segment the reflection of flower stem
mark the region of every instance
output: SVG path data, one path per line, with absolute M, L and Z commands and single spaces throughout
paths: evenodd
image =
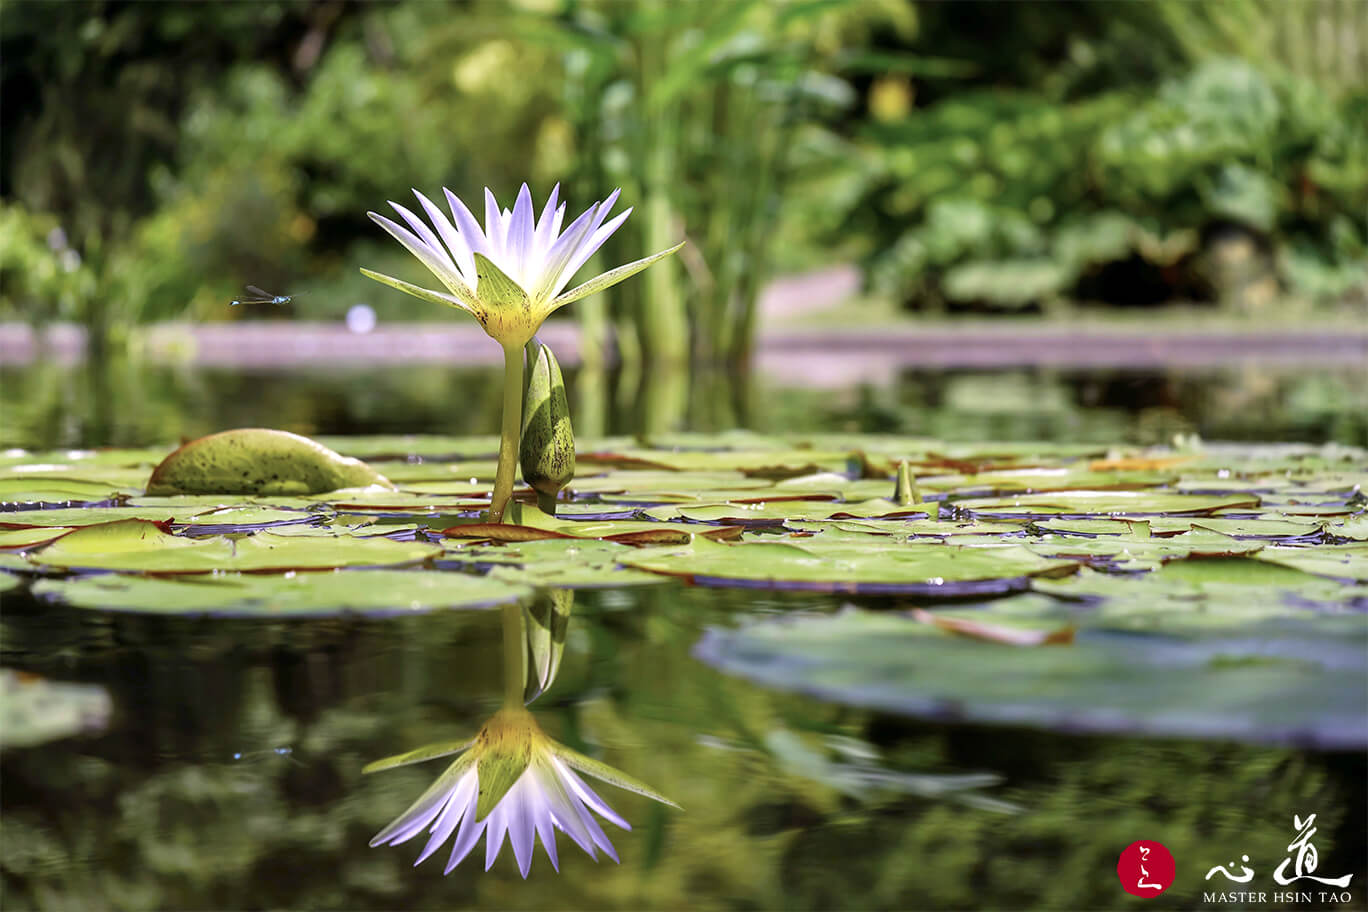
M 523 382 L 523 352 L 521 344 L 504 346 L 505 357 L 502 424 L 501 438 L 495 482 L 490 505 L 489 521 L 495 523 L 501 522 L 507 504 L 512 494 L 515 470 L 518 459 L 522 416 Z
M 503 606 L 503 619 L 504 706 L 522 708 L 526 679 L 527 651 L 524 610 L 519 602 Z

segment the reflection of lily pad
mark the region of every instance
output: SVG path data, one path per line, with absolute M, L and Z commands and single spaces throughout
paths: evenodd
M 867 543 L 844 540 L 826 541 L 819 537 L 797 540 L 716 544 L 698 537 L 688 546 L 653 548 L 622 557 L 622 563 L 645 570 L 686 578 L 694 582 L 714 585 L 729 583 L 779 589 L 811 589 L 842 592 L 895 592 L 950 596 L 987 592 L 1007 592 L 1025 588 L 1028 576 L 1068 572 L 1077 566 L 1071 561 L 1045 559 L 1016 544 L 998 544 L 979 547 L 957 547 L 918 543 L 897 544 L 878 538 Z
M 116 575 L 106 575 L 66 580 L 42 580 L 34 586 L 35 595 L 56 597 L 78 607 L 160 614 L 189 615 L 204 614 L 259 617 L 328 616 L 349 613 L 373 615 L 412 614 L 441 609 L 489 607 L 530 597 L 530 588 L 495 578 L 451 571 L 419 573 L 401 571 L 369 570 L 272 575 L 218 574 L 211 577 L 152 578 Z
M 2 668 L 0 672 L 0 729 L 4 734 L 1 742 L 5 748 L 28 747 L 71 736 L 83 732 L 95 732 L 105 728 L 112 712 L 112 703 L 106 690 L 100 686 L 50 681 L 32 674 Z
M 440 554 L 440 546 L 417 542 L 400 542 L 380 537 L 286 536 L 263 532 L 235 540 L 220 536 L 196 539 L 170 534 L 157 524 L 141 520 L 124 520 L 80 528 L 29 556 L 34 563 L 48 567 L 164 573 L 204 573 L 216 571 L 247 571 L 329 569 L 338 567 L 391 565 L 414 562 Z
M 1368 746 L 1368 627 L 1353 635 L 1318 635 L 1307 630 L 1274 638 L 1258 631 L 1180 637 L 1082 628 L 1071 645 L 1048 648 L 1017 648 L 956 637 L 896 615 L 850 611 L 834 617 L 807 617 L 759 622 L 738 630 L 710 629 L 694 651 L 705 662 L 763 684 L 849 704 L 921 717 L 1049 728 L 1053 730 L 1246 739 L 1349 749 Z

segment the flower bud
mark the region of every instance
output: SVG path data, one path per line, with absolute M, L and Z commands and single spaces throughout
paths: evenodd
M 567 396 L 561 371 L 554 354 L 534 337 L 525 347 L 529 368 L 525 396 L 520 449 L 520 462 L 524 480 L 539 493 L 539 504 L 544 512 L 554 515 L 555 499 L 561 489 L 574 477 L 575 449 Z

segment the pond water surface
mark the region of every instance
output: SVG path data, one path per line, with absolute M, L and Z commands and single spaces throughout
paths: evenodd
M 1220 740 L 1103 736 L 925 721 L 759 685 L 700 659 L 706 633 L 794 612 L 827 615 L 851 607 L 902 612 L 919 604 L 909 597 L 851 597 L 677 585 L 578 593 L 557 681 L 532 707 L 548 735 L 643 780 L 683 806 L 682 812 L 603 785 L 598 791 L 634 828 L 609 832 L 622 863 L 587 858 L 562 839 L 559 875 L 539 850 L 525 882 L 507 847 L 486 874 L 479 853 L 443 877 L 443 852 L 413 869 L 420 843 L 370 849 L 367 842 L 433 781 L 444 760 L 363 777 L 364 764 L 423 744 L 472 734 L 499 706 L 502 685 L 500 612 L 455 611 L 382 619 L 351 617 L 281 621 L 92 612 L 10 593 L 0 617 L 0 661 L 5 667 L 105 686 L 116 710 L 105 732 L 0 754 L 4 892 L 6 909 L 489 908 L 829 909 L 1135 908 L 1116 878 L 1117 854 L 1136 839 L 1162 842 L 1178 861 L 1175 883 L 1153 908 L 1228 907 L 1202 893 L 1250 889 L 1269 893 L 1255 908 L 1324 908 L 1321 899 L 1285 896 L 1271 875 L 1297 836 L 1292 817 L 1317 814 L 1320 874 L 1353 874 L 1351 908 L 1364 906 L 1367 765 L 1363 753 Z M 692 379 L 654 398 L 633 378 L 608 374 L 575 417 L 604 435 L 659 425 L 699 429 L 895 431 L 953 440 L 1166 441 L 1175 436 L 1364 444 L 1368 434 L 1362 370 L 1282 373 L 1253 369 L 1198 371 L 962 371 L 902 374 L 894 385 L 845 391 L 737 386 L 730 396 L 707 395 L 731 381 Z M 193 371 L 122 364 L 99 374 L 84 366 L 3 368 L 4 445 L 35 448 L 158 443 L 234 426 L 273 426 L 312 434 L 487 433 L 498 423 L 495 372 L 426 367 L 333 373 Z M 1244 855 L 1257 874 L 1247 886 L 1203 875 Z M 963 675 L 994 675 L 989 666 L 963 669 Z

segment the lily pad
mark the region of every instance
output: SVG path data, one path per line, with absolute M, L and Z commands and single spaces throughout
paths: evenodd
M 263 617 L 331 616 L 351 613 L 376 616 L 422 613 L 436 610 L 484 608 L 531 598 L 531 588 L 511 581 L 453 571 L 420 573 L 386 570 L 345 570 L 341 571 L 274 575 L 229 573 L 203 577 L 154 578 L 118 575 L 107 575 L 65 580 L 44 580 L 34 585 L 34 595 L 59 599 L 77 607 L 153 614 Z
M 1148 491 L 1077 491 L 1019 495 L 1014 497 L 970 499 L 954 502 L 953 508 L 973 516 L 990 518 L 1013 517 L 1059 516 L 1088 517 L 1170 515 L 1204 515 L 1233 508 L 1258 509 L 1260 501 L 1256 496 L 1244 494 L 1219 496 L 1195 495 Z
M 236 539 L 220 536 L 196 539 L 170 534 L 162 525 L 142 520 L 124 520 L 79 528 L 27 557 L 40 567 L 70 569 L 95 569 L 166 574 L 205 573 L 218 571 L 319 570 L 351 566 L 376 566 L 412 563 L 440 554 L 440 546 L 417 542 L 400 542 L 381 537 L 285 536 L 262 532 Z
M 709 629 L 694 651 L 696 656 L 720 669 L 769 686 L 843 703 L 924 718 L 1039 727 L 1057 731 L 1239 739 L 1342 749 L 1363 749 L 1368 737 L 1368 626 L 1351 637 L 1301 632 L 1298 637 L 1274 639 L 1261 632 L 1180 636 L 1081 628 L 1070 646 L 1023 648 L 969 640 L 895 614 L 848 611 L 833 617 L 800 617 L 757 622 L 737 630 Z
M 342 488 L 376 486 L 392 489 L 390 482 L 364 463 L 341 455 L 305 437 L 273 429 L 251 428 L 219 432 L 187 443 L 168 456 L 154 470 L 147 484 L 148 495 L 191 494 L 235 494 L 294 495 L 324 492 Z
M 653 548 L 622 557 L 620 562 L 639 569 L 680 577 L 699 584 L 716 585 L 733 584 L 775 589 L 801 589 L 854 593 L 897 593 L 952 597 L 974 593 L 1018 591 L 1025 588 L 1030 575 L 1070 573 L 1077 565 L 1073 561 L 1045 559 L 1016 544 L 998 544 L 979 547 L 955 547 L 919 543 L 893 544 L 877 538 L 868 543 L 826 539 L 819 537 L 768 542 L 747 541 L 736 544 L 717 544 L 698 537 L 688 546 Z

